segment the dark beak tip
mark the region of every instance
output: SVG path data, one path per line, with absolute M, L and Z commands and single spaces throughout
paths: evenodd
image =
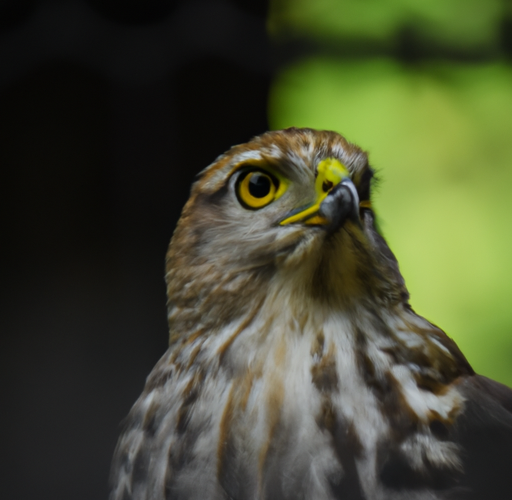
M 329 193 L 320 206 L 319 214 L 323 217 L 330 221 L 329 225 L 335 230 L 342 226 L 348 218 L 359 218 L 359 200 L 356 188 L 350 179 L 345 179 L 334 187 Z

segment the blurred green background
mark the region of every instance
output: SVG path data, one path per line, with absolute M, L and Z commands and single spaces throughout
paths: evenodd
M 383 231 L 397 257 L 409 289 L 413 308 L 454 338 L 477 371 L 512 386 L 512 248 L 512 136 L 512 65 L 510 60 L 512 7 L 509 1 L 488 0 L 272 0 L 268 28 L 282 62 L 272 87 L 269 108 L 270 123 L 273 130 L 291 126 L 336 130 L 369 152 L 370 161 L 382 180 L 373 198 Z

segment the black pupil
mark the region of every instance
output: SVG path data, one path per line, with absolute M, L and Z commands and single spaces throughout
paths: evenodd
M 253 173 L 250 178 L 248 187 L 251 195 L 256 198 L 262 198 L 268 195 L 271 189 L 271 180 L 268 176 L 261 174 L 257 173 Z

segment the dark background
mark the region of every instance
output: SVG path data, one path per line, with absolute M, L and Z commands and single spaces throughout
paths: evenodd
M 230 147 L 268 129 L 267 110 L 271 80 L 290 62 L 314 54 L 351 60 L 385 56 L 398 62 L 409 72 L 425 63 L 481 64 L 512 61 L 512 0 L 502 0 L 503 14 L 496 24 L 496 43 L 485 47 L 437 41 L 429 19 L 405 15 L 396 2 L 387 2 L 403 22 L 386 42 L 336 31 L 332 40 L 320 29 L 317 36 L 286 28 L 286 16 L 272 44 L 265 31 L 270 0 L 0 0 L 0 196 L 1 224 L 0 259 L 0 459 L 1 497 L 8 499 L 107 499 L 110 462 L 122 421 L 140 393 L 147 375 L 167 347 L 164 266 L 165 251 L 195 175 Z M 358 9 L 372 8 L 369 3 L 344 2 L 343 13 L 364 21 Z M 273 0 L 274 25 L 280 11 L 295 7 L 293 0 Z M 430 26 L 426 39 L 421 27 Z M 327 7 L 323 15 L 333 17 Z
M 231 146 L 267 130 L 266 106 L 273 65 L 265 28 L 267 1 L 231 0 L 177 1 L 84 0 L 58 1 L 14 0 L 0 3 L 0 197 L 2 211 L 0 316 L 1 348 L 1 455 L 2 499 L 106 499 L 110 461 L 120 429 L 120 423 L 140 393 L 148 373 L 167 346 L 164 274 L 165 251 L 195 175 Z

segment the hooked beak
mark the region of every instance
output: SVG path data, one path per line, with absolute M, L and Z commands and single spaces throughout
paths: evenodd
M 292 211 L 285 219 L 281 221 L 279 225 L 286 225 L 294 223 L 323 226 L 329 229 L 339 228 L 348 218 L 359 218 L 359 197 L 355 186 L 350 178 L 348 169 L 338 160 L 334 158 L 327 158 L 319 163 L 317 169 L 317 176 L 315 182 L 316 199 L 314 203 Z

